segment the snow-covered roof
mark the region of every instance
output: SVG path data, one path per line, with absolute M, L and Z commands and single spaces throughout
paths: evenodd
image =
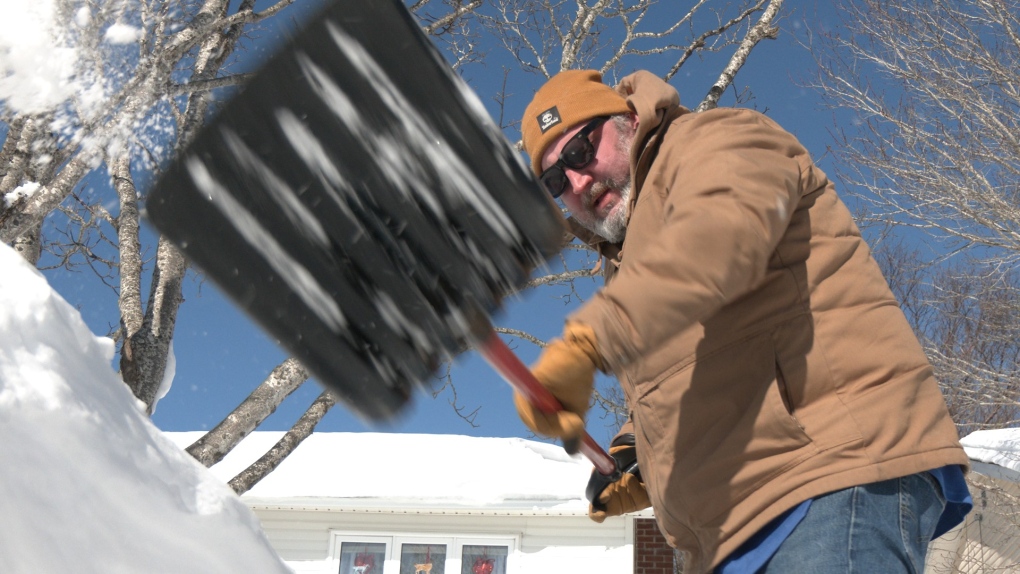
M 485 438 L 451 435 L 378 433 L 313 433 L 280 466 L 241 497 L 252 507 L 275 507 L 392 512 L 431 512 L 477 514 L 530 514 L 581 515 L 588 510 L 583 491 L 591 471 L 591 464 L 583 458 L 568 456 L 559 446 L 517 438 Z M 961 441 L 977 472 L 1020 482 L 1020 428 L 973 432 Z M 253 432 L 210 471 L 225 483 L 260 457 L 283 436 L 283 432 Z M 165 432 L 171 441 L 184 448 L 202 436 L 202 432 Z
M 517 438 L 485 438 L 451 435 L 370 433 L 313 433 L 275 470 L 241 497 L 251 506 L 337 509 L 373 509 L 390 512 L 409 511 L 437 511 L 472 514 L 539 514 L 576 515 L 588 512 L 584 492 L 592 465 L 582 458 L 571 458 L 558 446 Z M 224 460 L 212 467 L 212 473 L 226 482 L 258 458 L 282 437 L 283 432 L 254 432 L 243 440 Z M 171 440 L 184 448 L 200 437 L 200 432 L 166 433 Z
M 974 432 L 963 438 L 961 442 L 969 458 L 977 462 L 972 465 L 973 469 L 984 474 L 1015 481 L 1020 483 L 1020 428 L 984 430 Z

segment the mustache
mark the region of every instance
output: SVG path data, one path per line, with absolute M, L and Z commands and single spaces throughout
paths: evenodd
M 582 204 L 585 209 L 591 209 L 596 201 L 603 193 L 612 189 L 622 189 L 615 180 L 606 179 L 595 183 L 592 185 L 582 198 Z

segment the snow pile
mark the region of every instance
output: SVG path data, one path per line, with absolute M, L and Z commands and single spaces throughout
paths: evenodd
M 135 572 L 158 573 L 287 572 L 286 567 L 270 546 L 253 514 L 223 483 L 166 439 L 141 412 L 139 404 L 109 365 L 114 351 L 112 340 L 92 335 L 75 310 L 50 289 L 44 278 L 8 246 L 0 244 L 0 389 L 0 434 L 3 438 L 0 489 L 0 572 Z
M 586 459 L 569 457 L 559 446 L 516 438 L 484 438 L 453 435 L 366 433 L 313 433 L 275 470 L 243 496 L 249 502 L 270 503 L 299 498 L 330 498 L 343 505 L 360 498 L 360 505 L 409 507 L 550 509 L 585 514 L 588 506 L 583 494 L 592 468 Z M 254 461 L 280 439 L 282 432 L 255 432 L 247 437 L 219 463 L 210 470 L 226 482 Z M 168 437 L 182 447 L 198 439 L 202 433 L 167 433 Z

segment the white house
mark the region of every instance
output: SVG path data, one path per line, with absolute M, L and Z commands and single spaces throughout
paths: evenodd
M 365 574 L 553 574 L 580 572 L 611 572 L 617 574 L 672 574 L 673 555 L 646 512 L 633 516 L 610 519 L 600 525 L 589 520 L 583 492 L 592 466 L 585 460 L 568 457 L 559 446 L 515 438 L 479 438 L 451 435 L 360 433 L 314 433 L 272 473 L 241 497 L 259 518 L 272 544 L 289 566 L 299 573 Z M 211 470 L 225 482 L 265 452 L 283 435 L 279 432 L 255 432 Z M 197 439 L 202 433 L 166 433 L 182 448 Z

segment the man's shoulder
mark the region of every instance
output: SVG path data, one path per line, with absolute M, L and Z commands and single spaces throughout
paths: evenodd
M 673 118 L 664 135 L 667 141 L 671 139 L 697 137 L 708 134 L 717 134 L 721 131 L 733 130 L 748 126 L 762 127 L 769 131 L 786 134 L 786 130 L 775 121 L 763 113 L 750 108 L 730 107 L 716 107 L 706 111 L 682 113 Z
M 777 125 L 776 122 L 763 113 L 750 108 L 732 107 L 716 107 L 711 109 L 702 111 L 688 111 L 679 115 L 673 119 L 674 125 L 678 123 L 682 124 L 694 122 L 712 122 L 728 120 L 759 121 L 765 121 L 772 124 Z

